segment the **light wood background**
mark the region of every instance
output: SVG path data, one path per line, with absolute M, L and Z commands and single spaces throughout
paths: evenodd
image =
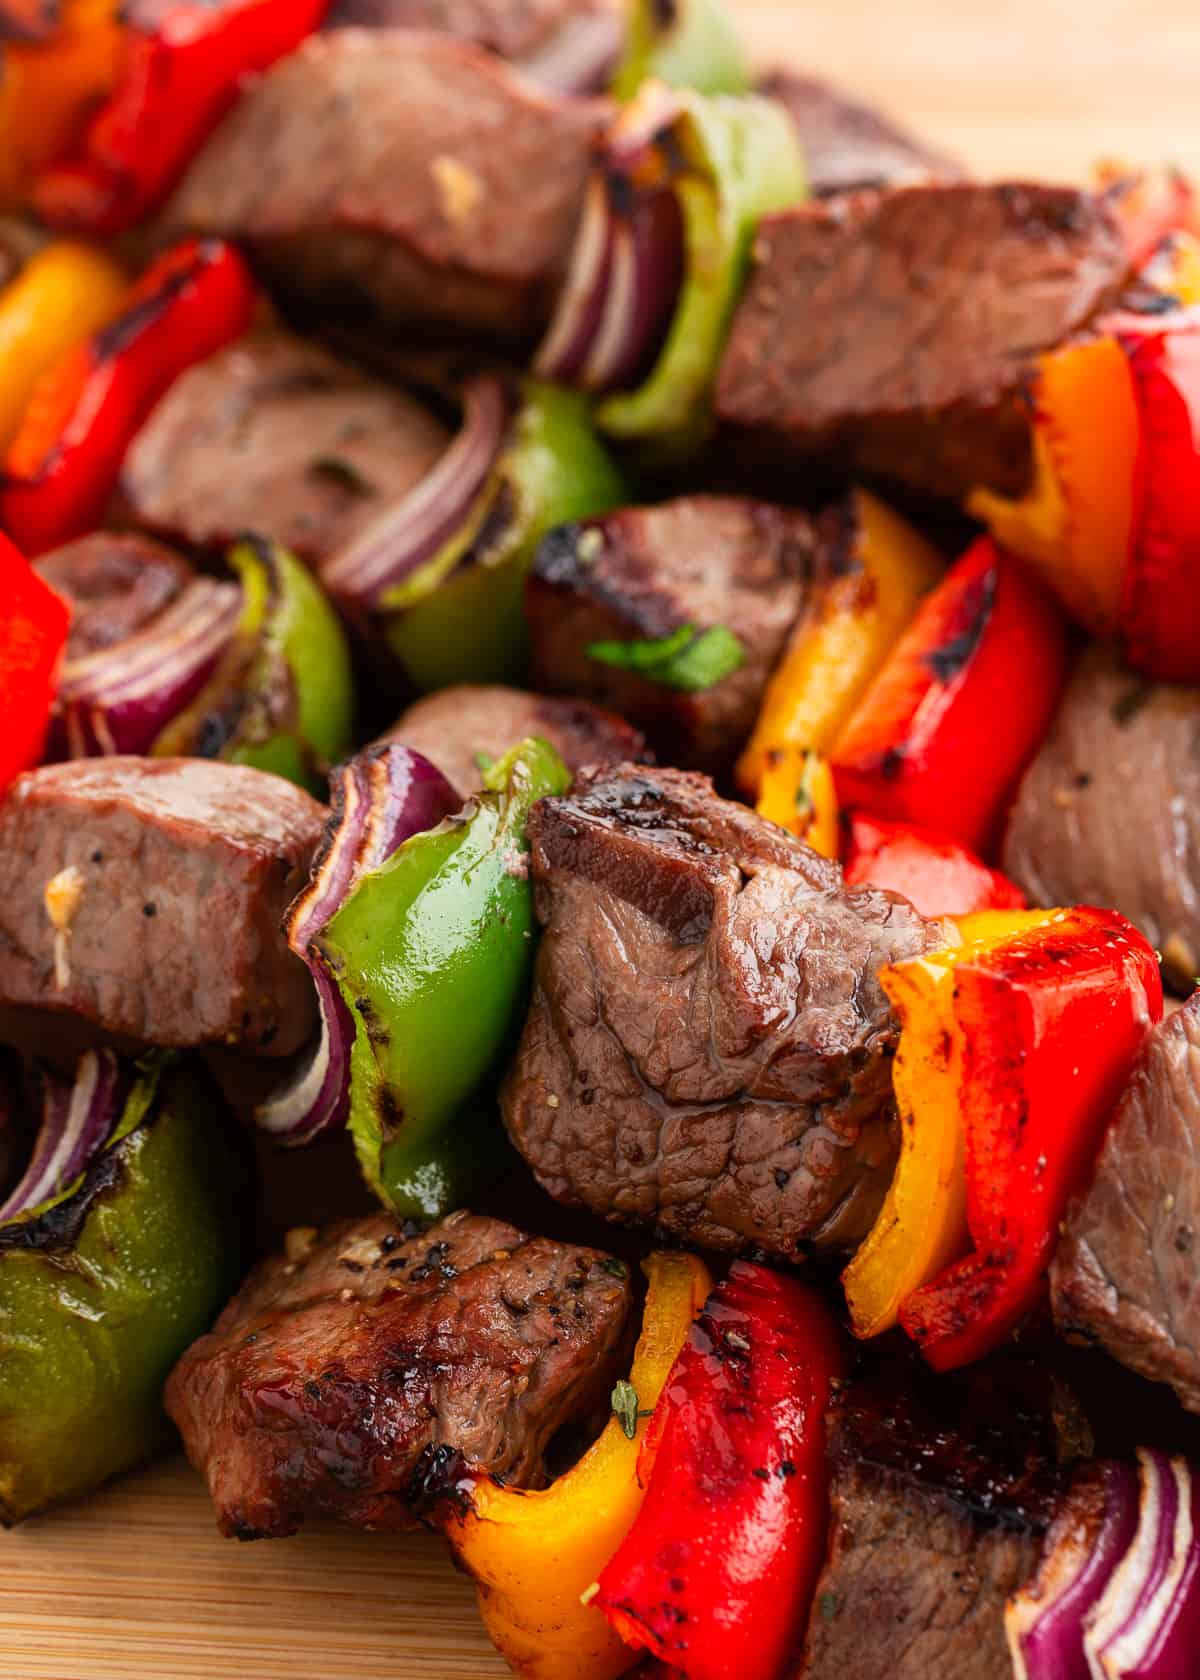
M 281 1543 L 240 1546 L 218 1539 L 201 1485 L 175 1460 L 119 1482 L 92 1499 L 0 1538 L 0 1673 L 8 1680 L 380 1680 L 479 1680 L 507 1672 L 477 1628 L 470 1585 L 455 1576 L 435 1539 L 390 1539 L 320 1531 Z M 885 104 L 982 173 L 1079 178 L 1097 156 L 1200 166 L 1200 0 L 841 0 L 734 0 L 758 58 L 788 60 L 825 72 Z

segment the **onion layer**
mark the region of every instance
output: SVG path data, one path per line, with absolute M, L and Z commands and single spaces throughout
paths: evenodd
M 88 1051 L 79 1059 L 73 1084 L 48 1071 L 42 1075 L 43 1103 L 42 1121 L 28 1168 L 17 1186 L 0 1208 L 0 1223 L 8 1223 L 27 1215 L 52 1198 L 61 1194 L 82 1174 L 108 1142 L 122 1114 L 130 1086 L 129 1078 L 112 1051 Z

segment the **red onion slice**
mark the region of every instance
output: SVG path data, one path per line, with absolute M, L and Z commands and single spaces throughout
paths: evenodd
M 623 51 L 626 31 L 625 20 L 615 7 L 600 5 L 595 10 L 569 17 L 552 37 L 516 64 L 516 68 L 545 88 L 565 94 L 585 94 L 603 89 L 609 82 Z
M 108 1051 L 91 1051 L 79 1058 L 73 1085 L 47 1071 L 43 1076 L 43 1118 L 30 1164 L 17 1187 L 0 1208 L 0 1222 L 16 1221 L 68 1187 L 86 1168 L 108 1142 L 124 1109 L 130 1082 L 116 1056 Z
M 314 862 L 309 886 L 294 901 L 283 924 L 291 949 L 308 964 L 317 993 L 321 1026 L 316 1044 L 290 1077 L 255 1112 L 256 1125 L 290 1147 L 304 1145 L 328 1128 L 345 1123 L 350 1103 L 349 1059 L 356 1027 L 336 985 L 313 943 L 365 875 L 382 865 L 408 838 L 435 826 L 461 808 L 462 800 L 439 770 L 423 756 L 395 742 L 368 749 L 343 765 L 334 777 L 331 818 Z
M 543 377 L 573 383 L 580 372 L 599 329 L 608 291 L 612 257 L 614 222 L 608 207 L 608 186 L 601 171 L 591 174 L 586 186 L 582 211 L 563 287 L 553 319 L 535 359 L 535 371 Z
M 505 383 L 495 376 L 481 374 L 463 388 L 463 423 L 453 442 L 421 482 L 322 568 L 322 579 L 330 593 L 349 606 L 376 610 L 384 596 L 434 556 L 462 527 L 492 473 L 507 437 L 511 406 Z

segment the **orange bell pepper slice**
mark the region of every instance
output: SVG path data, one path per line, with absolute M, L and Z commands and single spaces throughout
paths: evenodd
M 638 1660 L 591 1603 L 588 1590 L 628 1532 L 640 1508 L 649 1467 L 643 1452 L 639 1481 L 639 1454 L 647 1447 L 645 1419 L 652 1413 L 689 1329 L 714 1284 L 706 1265 L 694 1255 L 658 1252 L 643 1262 L 650 1287 L 630 1376 L 637 1414 L 631 1435 L 616 1415 L 610 1418 L 602 1434 L 576 1464 L 546 1490 L 520 1493 L 486 1478 L 475 1483 L 469 1511 L 453 1518 L 445 1530 L 459 1560 L 478 1582 L 480 1612 L 491 1637 L 514 1671 L 533 1680 L 615 1680 Z
M 816 753 L 794 747 L 776 748 L 769 754 L 757 807 L 758 813 L 794 834 L 822 856 L 833 859 L 839 855 L 838 808 L 833 774 L 828 761 Z
M 6 44 L 0 66 L 0 207 L 13 208 L 24 202 L 36 174 L 71 144 L 97 104 L 105 98 L 114 85 L 123 62 L 125 31 L 120 19 L 120 0 L 64 0 L 61 26 L 49 40 Z
M 801 615 L 782 659 L 770 681 L 755 729 L 736 770 L 740 787 L 753 799 L 761 795 L 773 755 L 781 751 L 826 754 L 860 697 L 915 614 L 921 598 L 935 585 L 945 568 L 943 557 L 902 519 L 871 494 L 853 491 L 845 516 L 849 536 L 848 553 L 838 555 L 846 563 L 828 577 L 811 609 Z

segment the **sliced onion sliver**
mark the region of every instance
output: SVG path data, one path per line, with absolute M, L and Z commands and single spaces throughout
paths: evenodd
M 23 1216 L 63 1190 L 78 1178 L 106 1145 L 122 1113 L 129 1088 L 129 1078 L 112 1051 L 89 1051 L 79 1059 L 73 1084 L 48 1071 L 43 1076 L 43 1118 L 28 1170 L 0 1209 L 0 1222 L 8 1222 Z
M 550 39 L 517 63 L 516 68 L 543 87 L 566 94 L 585 94 L 602 89 L 610 79 L 620 58 L 626 33 L 624 18 L 616 7 L 601 5 L 594 10 L 570 16 Z
M 308 964 L 317 993 L 321 1028 L 316 1043 L 290 1078 L 256 1109 L 256 1125 L 289 1146 L 300 1146 L 347 1119 L 350 1092 L 349 1061 L 355 1030 L 351 1015 L 314 942 L 366 874 L 382 865 L 408 838 L 435 826 L 461 808 L 462 801 L 444 775 L 422 755 L 394 742 L 368 749 L 343 765 L 334 777 L 331 818 L 314 862 L 309 886 L 294 900 L 284 924 L 291 949 Z
M 469 381 L 463 391 L 463 423 L 455 438 L 429 472 L 413 489 L 322 567 L 322 579 L 331 594 L 347 606 L 376 609 L 384 596 L 435 555 L 459 531 L 492 472 L 506 441 L 511 410 L 509 394 L 503 381 L 492 375 L 481 375 Z

